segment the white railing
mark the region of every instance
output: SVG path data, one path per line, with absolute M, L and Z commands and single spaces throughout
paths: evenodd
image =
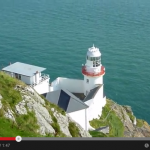
M 41 73 L 40 79 L 38 84 L 36 83 L 34 83 L 29 86 L 34 87 L 35 87 L 35 86 L 40 84 L 47 79 L 49 79 L 50 78 L 48 74 Z
M 40 76 L 41 80 L 38 82 L 41 82 L 49 78 L 49 75 L 47 74 L 41 73 L 41 78 Z

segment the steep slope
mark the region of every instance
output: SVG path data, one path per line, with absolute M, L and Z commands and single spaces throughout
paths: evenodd
M 94 132 L 92 131 L 89 132 L 94 136 L 109 137 L 150 137 L 150 125 L 145 121 L 140 119 L 136 119 L 136 118 L 134 115 L 130 106 L 122 106 L 109 99 L 107 99 L 107 103 L 103 109 L 102 114 L 102 116 L 98 119 L 94 119 L 90 122 L 91 126 L 95 128 L 100 128 Z
M 11 136 L 15 136 L 19 135 L 23 137 L 40 137 L 44 136 L 51 137 L 91 137 L 91 135 L 87 132 L 83 130 L 81 126 L 72 120 L 62 109 L 46 100 L 34 91 L 31 87 L 26 85 L 20 81 L 14 78 L 12 78 L 8 75 L 2 72 L 0 72 L 0 136 L 2 137 Z
M 64 112 L 64 110 L 46 100 L 46 99 L 35 92 L 31 87 L 16 79 L 12 78 L 8 75 L 0 71 L 0 137 L 14 137 L 18 135 L 25 137 L 91 137 L 91 135 L 94 137 L 150 137 L 150 126 L 146 121 L 138 119 L 135 117 L 130 106 L 122 106 L 107 98 L 107 103 L 103 109 L 101 117 L 98 119 L 94 119 L 90 122 L 91 126 L 98 130 L 86 132 L 80 125 L 72 120 L 69 115 Z

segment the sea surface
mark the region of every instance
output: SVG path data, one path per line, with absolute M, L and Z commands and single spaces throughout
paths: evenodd
M 122 105 L 130 105 L 137 118 L 141 118 L 150 123 L 150 0 L 0 0 L 0 68 L 7 66 L 9 63 L 20 62 L 36 65 L 47 68 L 48 69 L 44 72 L 49 74 L 52 81 L 59 76 L 64 77 L 80 79 L 84 79 L 81 73 L 81 67 L 85 62 L 86 53 L 89 47 L 95 46 L 99 48 L 102 54 L 102 63 L 106 69 L 106 73 L 104 77 L 105 93 L 107 97 Z

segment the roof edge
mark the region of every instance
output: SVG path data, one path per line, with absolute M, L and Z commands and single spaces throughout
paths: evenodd
M 83 101 L 78 98 L 73 94 L 68 90 L 63 88 L 60 90 L 62 90 L 67 94 L 73 98 L 73 99 L 77 101 L 88 108 L 89 106 L 83 102 Z M 67 90 L 68 93 L 66 93 Z M 74 97 L 71 96 L 73 95 Z

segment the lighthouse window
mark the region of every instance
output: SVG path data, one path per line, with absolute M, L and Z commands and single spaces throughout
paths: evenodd
M 94 60 L 93 65 L 93 67 L 96 67 L 96 62 Z
M 100 60 L 100 57 L 96 57 L 96 60 Z
M 88 82 L 86 83 L 89 83 L 89 79 L 85 80 Z
M 100 57 L 91 57 L 87 56 L 87 60 L 93 61 L 100 60 Z

